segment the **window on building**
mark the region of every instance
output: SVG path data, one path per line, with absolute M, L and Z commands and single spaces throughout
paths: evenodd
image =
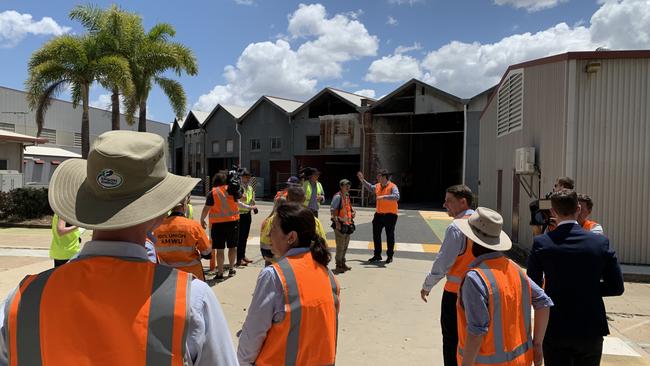
M 15 126 L 14 124 L 6 123 L 0 123 L 0 130 L 2 130 L 11 132 L 15 132 Z
M 233 152 L 234 147 L 233 140 L 231 139 L 227 139 L 226 142 L 226 152 L 230 153 Z
M 42 181 L 43 171 L 43 166 L 44 166 L 43 162 L 40 163 L 36 160 L 34 166 L 33 164 L 32 177 L 31 182 L 40 182 Z
M 196 144 L 196 151 L 197 155 L 201 155 L 201 144 L 202 143 L 198 142 Z
M 251 160 L 250 163 L 250 172 L 252 176 L 260 176 L 260 167 L 261 165 L 260 160 Z
M 0 170 L 7 170 L 8 166 L 8 160 L 4 159 L 3 159 L 1 160 L 0 161 Z
M 260 151 L 261 149 L 261 144 L 260 139 L 251 139 L 250 141 L 251 151 Z
M 276 151 L 281 150 L 282 146 L 281 145 L 281 138 L 279 137 L 272 137 L 271 140 L 271 150 Z
M 81 133 L 76 133 L 75 131 L 74 136 L 74 146 L 77 147 L 81 147 L 82 143 L 82 140 Z
M 219 153 L 219 142 L 217 141 L 213 141 L 212 144 L 212 153 Z
M 306 136 L 306 150 L 320 150 L 320 136 Z
M 497 101 L 497 138 L 521 129 L 523 120 L 523 69 L 511 71 L 498 90 Z
M 56 144 L 56 130 L 50 129 L 46 129 L 44 128 L 41 133 L 40 137 L 46 138 L 50 144 Z
M 192 157 L 191 156 L 193 155 L 193 145 L 192 143 L 188 143 L 188 156 Z

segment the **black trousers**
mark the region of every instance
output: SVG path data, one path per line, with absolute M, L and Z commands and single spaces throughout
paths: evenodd
M 603 337 L 589 338 L 562 339 L 547 337 L 544 338 L 543 348 L 544 364 L 548 366 L 596 366 L 600 365 L 603 343 Z
M 444 291 L 442 296 L 441 307 L 441 315 L 440 319 L 442 331 L 444 366 L 457 366 L 457 357 L 456 359 L 458 340 L 457 315 L 456 302 L 457 304 L 457 294 L 449 291 Z
M 394 253 L 395 241 L 395 229 L 398 216 L 395 214 L 385 214 L 375 213 L 374 217 L 372 221 L 374 249 L 374 256 L 380 257 L 382 252 L 382 239 L 381 235 L 384 228 L 386 232 L 387 249 L 386 253 L 388 257 L 392 257 Z
M 237 248 L 237 262 L 242 261 L 246 256 L 246 248 L 252 220 L 252 215 L 249 211 L 249 213 L 240 213 L 239 230 L 239 238 Z

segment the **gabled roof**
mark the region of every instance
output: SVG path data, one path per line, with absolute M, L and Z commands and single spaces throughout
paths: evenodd
M 292 113 L 294 115 L 311 104 L 312 102 L 316 100 L 321 96 L 326 93 L 330 93 L 336 96 L 351 106 L 356 108 L 362 105 L 361 101 L 364 99 L 368 99 L 375 102 L 375 99 L 360 95 L 352 93 L 329 87 L 325 87 L 321 91 L 304 103 Z
M 385 96 L 375 103 L 370 107 L 371 110 L 376 108 L 380 106 L 391 99 L 396 95 L 403 91 L 407 88 L 414 84 L 424 87 L 432 91 L 436 94 L 443 98 L 450 100 L 457 103 L 464 104 L 464 100 L 460 98 L 428 84 L 417 79 L 413 78 L 402 85 L 396 89 L 392 92 Z
M 191 110 L 190 113 L 192 113 L 195 117 L 201 126 L 202 125 L 203 125 L 210 113 L 198 110 Z
M 239 106 L 229 105 L 222 105 L 221 107 L 236 119 L 240 118 L 248 109 L 249 108 Z
M 623 50 L 619 51 L 601 50 L 592 51 L 567 52 L 546 57 L 527 61 L 516 64 L 510 65 L 503 74 L 501 79 L 495 87 L 495 93 L 492 93 L 481 115 L 481 118 L 491 103 L 493 99 L 504 80 L 511 70 L 546 64 L 563 61 L 574 60 L 621 59 L 650 58 L 650 50 Z
M 5 142 L 31 143 L 39 143 L 41 144 L 49 142 L 47 138 L 37 137 L 20 134 L 13 132 L 2 130 L 0 130 L 0 141 Z
M 264 95 L 257 100 L 250 108 L 239 117 L 240 122 L 248 115 L 260 104 L 264 101 L 268 102 L 274 106 L 288 116 L 297 109 L 304 103 L 299 101 L 278 97 L 272 96 L 268 96 Z

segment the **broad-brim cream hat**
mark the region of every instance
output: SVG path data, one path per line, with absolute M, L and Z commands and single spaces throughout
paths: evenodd
M 68 159 L 55 170 L 50 182 L 48 199 L 52 209 L 67 222 L 84 228 L 102 230 L 116 230 L 134 226 L 163 215 L 185 198 L 201 179 L 177 176 L 168 172 L 165 160 L 165 140 L 157 134 L 127 131 L 110 131 L 101 135 L 95 140 L 87 159 Z
M 501 215 L 497 212 L 488 208 L 480 207 L 467 219 L 456 219 L 454 222 L 464 235 L 470 239 L 475 243 L 486 248 L 496 251 L 508 251 L 512 246 L 511 240 L 506 233 L 502 231 L 503 219 Z

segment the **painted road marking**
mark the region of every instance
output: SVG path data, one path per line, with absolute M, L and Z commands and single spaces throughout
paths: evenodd
M 45 248 L 41 249 L 17 248 L 0 248 L 0 256 L 4 256 L 27 257 L 40 257 L 49 258 L 49 249 Z
M 604 337 L 603 346 L 603 354 L 612 355 L 622 356 L 637 357 L 643 357 L 620 338 L 607 336 L 608 337 Z

